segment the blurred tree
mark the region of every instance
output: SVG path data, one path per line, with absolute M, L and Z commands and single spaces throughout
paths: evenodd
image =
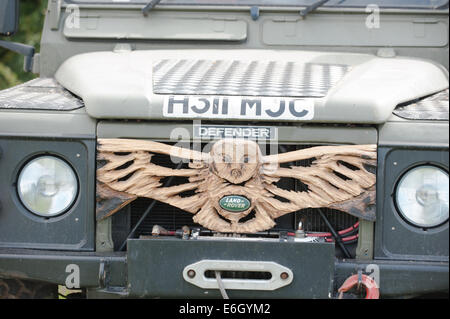
M 40 45 L 41 33 L 44 21 L 45 14 L 47 6 L 47 0 L 20 0 L 20 13 L 19 30 L 13 37 L 1 37 L 0 39 L 10 41 L 18 42 L 34 46 L 36 49 L 36 53 L 40 51 Z M 0 90 L 9 87 L 16 85 L 34 78 L 37 76 L 31 73 L 25 73 L 23 70 L 23 56 L 2 48 L 0 48 Z

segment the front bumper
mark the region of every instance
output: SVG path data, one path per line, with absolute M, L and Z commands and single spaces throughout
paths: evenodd
M 204 289 L 194 286 L 183 279 L 182 269 L 191 263 L 206 258 L 241 259 L 246 255 L 250 261 L 257 253 L 260 260 L 271 261 L 287 266 L 294 272 L 294 280 L 290 285 L 273 291 L 228 290 L 231 298 L 330 298 L 336 297 L 336 291 L 345 279 L 361 270 L 373 269 L 375 264 L 379 272 L 380 297 L 404 297 L 444 291 L 448 293 L 449 281 L 449 262 L 425 262 L 370 260 L 362 261 L 333 259 L 328 265 L 327 247 L 322 247 L 319 257 L 312 255 L 302 259 L 301 255 L 293 255 L 282 257 L 285 252 L 281 246 L 287 244 L 273 245 L 269 250 L 272 254 L 260 251 L 258 245 L 250 245 L 238 255 L 232 253 L 233 249 L 223 250 L 217 242 L 211 244 L 212 250 L 203 245 L 195 244 L 180 251 L 178 246 L 165 241 L 154 245 L 155 240 L 130 240 L 128 252 L 103 254 L 95 253 L 65 253 L 52 251 L 17 249 L 0 249 L 0 277 L 43 281 L 64 286 L 70 273 L 68 265 L 75 265 L 79 267 L 80 287 L 88 288 L 88 296 L 105 297 L 160 297 L 164 298 L 181 297 L 221 297 L 218 289 Z M 165 251 L 169 249 L 172 253 L 153 255 L 158 253 L 158 247 Z M 305 253 L 307 248 L 297 248 L 297 253 Z M 228 241 L 224 246 L 231 246 Z

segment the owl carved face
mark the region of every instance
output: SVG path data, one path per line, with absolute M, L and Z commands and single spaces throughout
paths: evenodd
M 262 156 L 259 146 L 254 142 L 249 140 L 235 139 L 223 139 L 214 144 L 210 152 L 212 161 L 211 168 L 214 173 L 221 178 L 233 184 L 239 184 L 247 181 L 254 177 L 258 172 L 260 168 Z

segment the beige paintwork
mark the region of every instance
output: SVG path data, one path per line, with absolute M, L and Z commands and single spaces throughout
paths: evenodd
M 314 117 L 311 122 L 362 123 L 384 123 L 390 117 L 393 110 L 398 104 L 428 95 L 449 87 L 448 72 L 442 67 L 432 62 L 404 57 L 382 58 L 365 54 L 339 53 L 327 53 L 303 51 L 248 50 L 164 50 L 142 51 L 121 50 L 117 52 L 99 52 L 76 55 L 64 62 L 54 76 L 61 84 L 84 100 L 88 114 L 94 118 L 135 119 L 164 119 L 162 109 L 164 95 L 154 94 L 152 90 L 152 66 L 155 61 L 162 59 L 193 59 L 257 61 L 289 61 L 300 63 L 345 64 L 350 66 L 350 70 L 335 86 L 330 89 L 325 97 L 314 99 Z

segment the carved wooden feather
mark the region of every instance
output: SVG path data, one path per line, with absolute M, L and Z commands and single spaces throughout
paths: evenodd
M 193 220 L 209 229 L 224 232 L 251 233 L 272 228 L 275 224 L 275 219 L 283 215 L 307 208 L 333 208 L 367 220 L 375 220 L 376 145 L 319 146 L 275 155 L 263 156 L 258 145 L 254 141 L 235 139 L 224 139 L 215 143 L 209 153 L 200 152 L 151 141 L 120 139 L 98 139 L 98 161 L 105 164 L 97 169 L 98 195 L 97 218 L 101 219 L 110 216 L 122 207 L 138 197 L 148 197 L 171 205 L 194 214 Z M 242 211 L 237 212 L 226 209 L 219 204 L 221 199 L 233 195 L 245 197 L 250 203 L 249 207 Z M 174 169 L 160 166 L 152 162 L 152 157 L 156 154 L 162 154 L 178 160 L 183 159 L 189 163 L 188 168 Z M 285 190 L 276 186 L 276 182 L 284 178 L 290 178 L 300 181 L 308 189 L 304 191 Z M 164 187 L 162 180 L 170 176 L 187 178 L 186 184 Z M 312 158 L 311 166 L 299 166 L 294 163 Z M 255 217 L 242 222 L 240 221 L 253 211 Z M 287 167 L 279 167 L 283 163 L 293 163 Z M 108 195 L 110 200 L 112 204 L 108 204 Z

